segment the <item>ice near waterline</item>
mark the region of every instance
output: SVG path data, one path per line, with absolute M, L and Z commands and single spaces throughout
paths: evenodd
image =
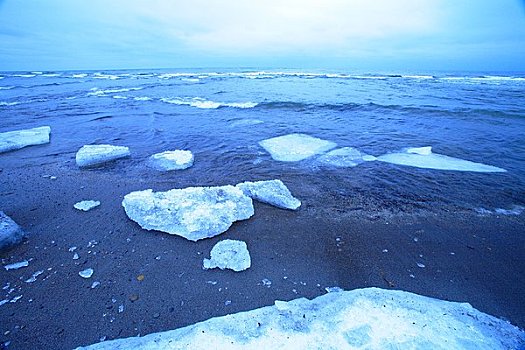
M 4 213 L 5 212 L 0 211 L 0 251 L 11 247 L 21 242 L 26 235 L 24 231 L 20 227 L 17 223 Z
M 215 236 L 224 232 L 236 221 L 250 218 L 254 213 L 252 200 L 239 189 L 230 185 L 217 187 L 192 187 L 181 189 L 174 189 L 164 192 L 154 192 L 150 189 L 142 191 L 131 192 L 125 196 L 122 204 L 128 217 L 139 224 L 143 228 L 149 230 L 156 230 L 177 235 L 193 241 Z
M 220 268 L 221 270 L 230 269 L 237 272 L 247 270 L 251 265 L 251 258 L 245 242 L 236 240 L 226 239 L 215 244 L 210 253 L 210 259 L 203 259 L 203 269 L 207 269 Z
M 160 153 L 155 154 L 149 157 L 148 161 L 148 165 L 153 168 L 159 170 L 163 171 L 180 170 L 186 169 L 192 166 L 194 161 L 194 157 L 191 151 L 187 150 L 175 150 L 173 151 L 167 151 Z
M 401 165 L 423 168 L 441 170 L 443 170 L 477 172 L 506 172 L 506 170 L 501 168 L 481 163 L 477 163 L 470 161 L 433 153 L 430 146 L 425 147 L 415 148 L 406 148 L 403 152 L 387 154 L 377 157 L 378 161 Z
M 363 153 L 355 148 L 351 147 L 344 147 L 342 148 L 338 148 L 318 157 L 316 161 L 321 164 L 339 167 L 353 167 L 358 165 L 366 161 L 372 161 L 376 160 L 376 157 Z
M 88 211 L 100 205 L 100 201 L 90 200 L 83 200 L 85 201 L 81 201 L 74 204 L 74 208 L 78 210 L 84 211 Z
M 130 152 L 128 147 L 122 146 L 116 146 L 105 144 L 99 145 L 85 145 L 79 149 L 79 150 L 76 154 L 76 164 L 80 167 L 88 167 L 100 165 L 111 161 L 130 156 Z
M 317 138 L 304 134 L 290 134 L 281 136 L 260 141 L 259 144 L 271 155 L 274 160 L 289 162 L 293 162 L 303 160 L 318 154 L 320 154 L 330 150 L 336 147 L 336 143 Z
M 409 292 L 368 288 L 349 291 L 334 291 L 311 300 L 301 298 L 287 302 L 275 300 L 275 305 L 215 318 L 182 328 L 164 332 L 150 334 L 143 337 L 134 337 L 103 342 L 89 346 L 83 349 L 207 349 L 215 348 L 222 349 L 379 349 L 403 348 L 412 349 L 477 349 L 482 350 L 519 349 L 525 346 L 525 333 L 509 323 L 478 311 L 467 303 L 449 302 L 417 295 Z
M 29 129 L 13 131 L 0 133 L 0 153 L 16 150 L 28 146 L 46 144 L 50 142 L 50 136 L 51 128 L 47 126 L 40 127 Z
M 300 207 L 301 203 L 297 198 L 295 198 L 281 180 L 277 179 L 273 180 L 250 182 L 245 182 L 237 184 L 236 187 L 243 191 L 244 194 L 256 200 L 273 205 L 280 208 L 295 210 Z

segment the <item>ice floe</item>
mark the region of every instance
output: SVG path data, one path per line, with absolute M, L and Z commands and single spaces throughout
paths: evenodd
M 0 250 L 8 248 L 20 243 L 25 236 L 25 232 L 21 229 L 19 225 L 8 216 L 4 212 L 0 211 Z
M 88 211 L 100 205 L 100 201 L 90 200 L 86 200 L 74 204 L 74 208 L 78 210 L 84 211 Z
M 29 129 L 13 131 L 0 133 L 0 153 L 6 152 L 19 149 L 27 146 L 38 145 L 49 143 L 50 139 L 50 135 L 51 129 L 48 125 L 40 127 Z
M 260 141 L 259 144 L 268 152 L 269 152 L 273 159 L 280 161 L 292 162 L 306 159 L 315 155 L 323 153 L 337 147 L 336 143 L 324 140 L 304 134 L 290 134 L 281 136 Z
M 80 167 L 87 167 L 99 165 L 103 164 L 107 162 L 126 157 L 131 155 L 128 147 L 122 146 L 116 146 L 103 144 L 101 145 L 86 145 L 79 149 L 79 150 L 76 154 L 76 164 Z
M 247 270 L 251 265 L 251 258 L 245 242 L 236 240 L 226 239 L 215 244 L 210 253 L 210 259 L 203 259 L 203 268 L 206 269 L 220 268 L 221 270 L 230 269 L 237 272 Z
M 333 166 L 338 167 L 353 167 L 358 165 L 366 161 L 371 161 L 376 160 L 376 157 L 365 154 L 355 148 L 351 147 L 344 147 L 342 148 L 336 149 L 329 152 L 318 157 L 316 161 L 321 164 Z
M 192 166 L 194 161 L 194 157 L 191 151 L 187 150 L 176 150 L 172 151 L 167 151 L 160 153 L 155 154 L 149 157 L 148 161 L 148 165 L 153 168 L 163 171 L 180 170 L 186 169 Z
M 406 148 L 403 152 L 387 154 L 377 157 L 378 161 L 401 165 L 405 165 L 415 167 L 431 169 L 476 172 L 506 172 L 506 170 L 498 167 L 470 161 L 433 153 L 430 147 L 421 147 L 419 148 Z
M 462 349 L 497 350 L 522 348 L 525 342 L 525 332 L 507 322 L 481 312 L 466 303 L 449 302 L 400 291 L 367 288 L 354 290 L 329 293 L 311 300 L 300 298 L 287 302 L 275 300 L 275 305 L 215 318 L 175 330 L 150 334 L 145 336 L 113 340 L 91 345 L 84 349 L 165 349 L 207 349 L 211 347 L 221 349 L 395 349 L 399 348 L 422 349 Z
M 284 184 L 281 180 L 272 180 L 252 182 L 244 182 L 236 185 L 236 187 L 243 191 L 244 194 L 256 200 L 276 206 L 280 208 L 295 210 L 301 205 L 300 201 L 292 195 L 288 188 Z
M 193 241 L 215 236 L 226 231 L 234 221 L 249 219 L 254 213 L 252 200 L 239 189 L 230 185 L 218 187 L 192 187 L 181 189 L 174 189 L 164 192 L 154 192 L 150 189 L 143 191 L 131 192 L 125 196 L 122 204 L 128 217 L 139 224 L 143 228 L 149 230 L 156 230 L 178 235 Z

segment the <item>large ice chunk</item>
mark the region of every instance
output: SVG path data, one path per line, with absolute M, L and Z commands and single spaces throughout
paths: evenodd
M 405 149 L 403 152 L 387 154 L 377 157 L 378 161 L 401 165 L 405 165 L 422 168 L 442 170 L 467 171 L 472 172 L 506 172 L 506 170 L 498 167 L 456 158 L 444 155 L 432 153 L 431 147 L 411 148 Z
M 176 170 L 180 170 L 188 168 L 192 166 L 194 161 L 194 157 L 191 151 L 187 150 L 175 150 L 173 151 L 167 151 L 160 153 L 155 154 L 150 157 L 148 161 L 149 166 L 158 170 L 165 171 Z
M 525 332 L 507 322 L 481 312 L 466 303 L 447 302 L 402 291 L 367 288 L 326 294 L 311 300 L 300 298 L 288 302 L 276 301 L 275 305 L 215 318 L 179 329 L 136 337 L 107 341 L 84 348 L 89 349 L 209 349 L 211 344 L 218 349 L 466 349 L 489 350 L 522 349 L 525 344 Z
M 50 133 L 51 129 L 48 125 L 36 128 L 21 130 L 0 133 L 0 153 L 6 152 L 19 149 L 27 146 L 44 144 L 49 143 L 50 137 Z
M 125 196 L 122 204 L 129 218 L 137 223 L 143 228 L 149 230 L 156 230 L 178 235 L 193 241 L 215 236 L 226 231 L 234 221 L 249 219 L 254 213 L 252 200 L 236 187 L 229 185 L 218 187 L 192 187 L 181 189 L 174 189 L 164 192 L 154 192 L 150 190 L 131 192 Z
M 296 210 L 302 203 L 296 198 L 295 198 L 281 180 L 275 179 L 277 180 L 272 180 L 252 182 L 244 182 L 236 185 L 236 187 L 243 191 L 244 194 L 256 200 L 276 206 L 280 208 Z
M 4 212 L 0 211 L 0 250 L 6 249 L 11 247 L 21 242 L 24 237 L 25 237 L 25 233 L 16 222 L 15 222 L 8 216 Z
M 366 161 L 372 161 L 377 159 L 372 156 L 366 154 L 352 147 L 344 147 L 337 149 L 333 150 L 317 158 L 317 162 L 322 163 L 320 164 L 341 167 L 353 167 Z
M 76 164 L 80 167 L 87 167 L 100 165 L 104 163 L 129 156 L 130 154 L 129 148 L 124 146 L 116 146 L 103 144 L 101 145 L 84 145 L 76 154 Z
M 204 259 L 203 264 L 203 268 L 206 269 L 220 268 L 221 270 L 230 269 L 237 272 L 247 270 L 251 265 L 251 258 L 245 242 L 236 240 L 226 239 L 215 244 L 210 253 L 211 259 Z
M 337 147 L 336 143 L 317 138 L 304 134 L 290 134 L 281 136 L 260 141 L 259 143 L 266 151 L 270 153 L 274 160 L 290 162 L 303 160 L 317 154 L 323 153 Z

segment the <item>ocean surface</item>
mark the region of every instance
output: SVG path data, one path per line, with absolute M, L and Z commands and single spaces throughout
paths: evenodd
M 164 70 L 38 72 L 0 72 L 0 132 L 50 125 L 52 132 L 50 145 L 27 148 L 20 155 L 24 167 L 49 165 L 79 171 L 74 162 L 75 152 L 85 144 L 108 144 L 129 146 L 133 156 L 104 167 L 90 170 L 139 179 L 152 186 L 161 183 L 168 187 L 233 184 L 248 180 L 282 179 L 312 209 L 329 205 L 332 211 L 362 213 L 368 216 L 403 213 L 433 213 L 441 211 L 473 211 L 481 215 L 520 215 L 525 207 L 525 74 L 448 74 L 431 72 L 423 75 L 281 70 Z M 351 168 L 318 165 L 313 157 L 297 162 L 278 162 L 258 144 L 263 140 L 292 133 L 301 133 L 337 143 L 337 147 L 353 147 L 367 154 L 378 156 L 410 147 L 432 146 L 432 152 L 506 169 L 505 173 L 481 173 L 426 169 L 380 162 L 366 162 Z M 159 173 L 145 166 L 145 160 L 154 153 L 177 149 L 191 150 L 196 157 L 193 168 L 181 172 Z

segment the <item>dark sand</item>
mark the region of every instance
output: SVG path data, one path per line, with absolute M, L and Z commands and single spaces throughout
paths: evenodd
M 288 300 L 300 297 L 312 298 L 325 293 L 325 287 L 338 286 L 347 289 L 370 287 L 393 288 L 447 300 L 468 302 L 481 311 L 506 319 L 521 328 L 525 328 L 525 223 L 524 216 L 479 216 L 472 212 L 450 212 L 401 214 L 395 215 L 345 210 L 345 206 L 335 201 L 322 203 L 313 195 L 316 187 L 289 187 L 304 203 L 297 212 L 278 209 L 255 202 L 255 214 L 251 219 L 236 223 L 223 235 L 195 243 L 159 232 L 145 231 L 127 218 L 121 205 L 122 197 L 130 191 L 149 188 L 160 190 L 199 184 L 159 181 L 153 185 L 147 180 L 124 177 L 98 170 L 80 171 L 73 164 L 57 162 L 41 166 L 18 167 L 5 163 L 1 172 L 0 207 L 29 233 L 29 239 L 21 245 L 1 254 L 2 265 L 32 258 L 29 267 L 11 271 L 0 270 L 1 287 L 9 283 L 15 290 L 8 297 L 23 296 L 19 301 L 0 306 L 0 341 L 10 341 L 9 349 L 68 349 L 108 339 L 140 335 L 182 327 L 213 317 L 273 304 L 275 299 Z M 201 270 L 202 262 L 216 242 L 226 238 L 246 241 L 252 258 L 252 267 L 244 272 Z M 101 206 L 89 212 L 79 212 L 72 205 L 83 199 L 101 200 Z M 96 271 L 90 279 L 82 279 L 77 273 L 89 267 Z M 45 270 L 34 283 L 23 282 L 38 270 Z M 74 260 L 69 248 L 74 246 L 81 259 Z M 91 290 L 93 281 L 99 281 L 101 285 Z M 271 281 L 270 287 L 263 285 L 263 278 Z M 45 178 L 46 174 L 57 176 L 56 180 Z M 138 275 L 144 275 L 143 281 L 136 280 Z M 119 313 L 119 305 L 124 305 L 124 311 Z M 96 242 L 93 247 L 87 247 L 90 241 Z M 237 183 L 236 178 L 224 182 Z M 2 300 L 8 290 L 2 290 Z

